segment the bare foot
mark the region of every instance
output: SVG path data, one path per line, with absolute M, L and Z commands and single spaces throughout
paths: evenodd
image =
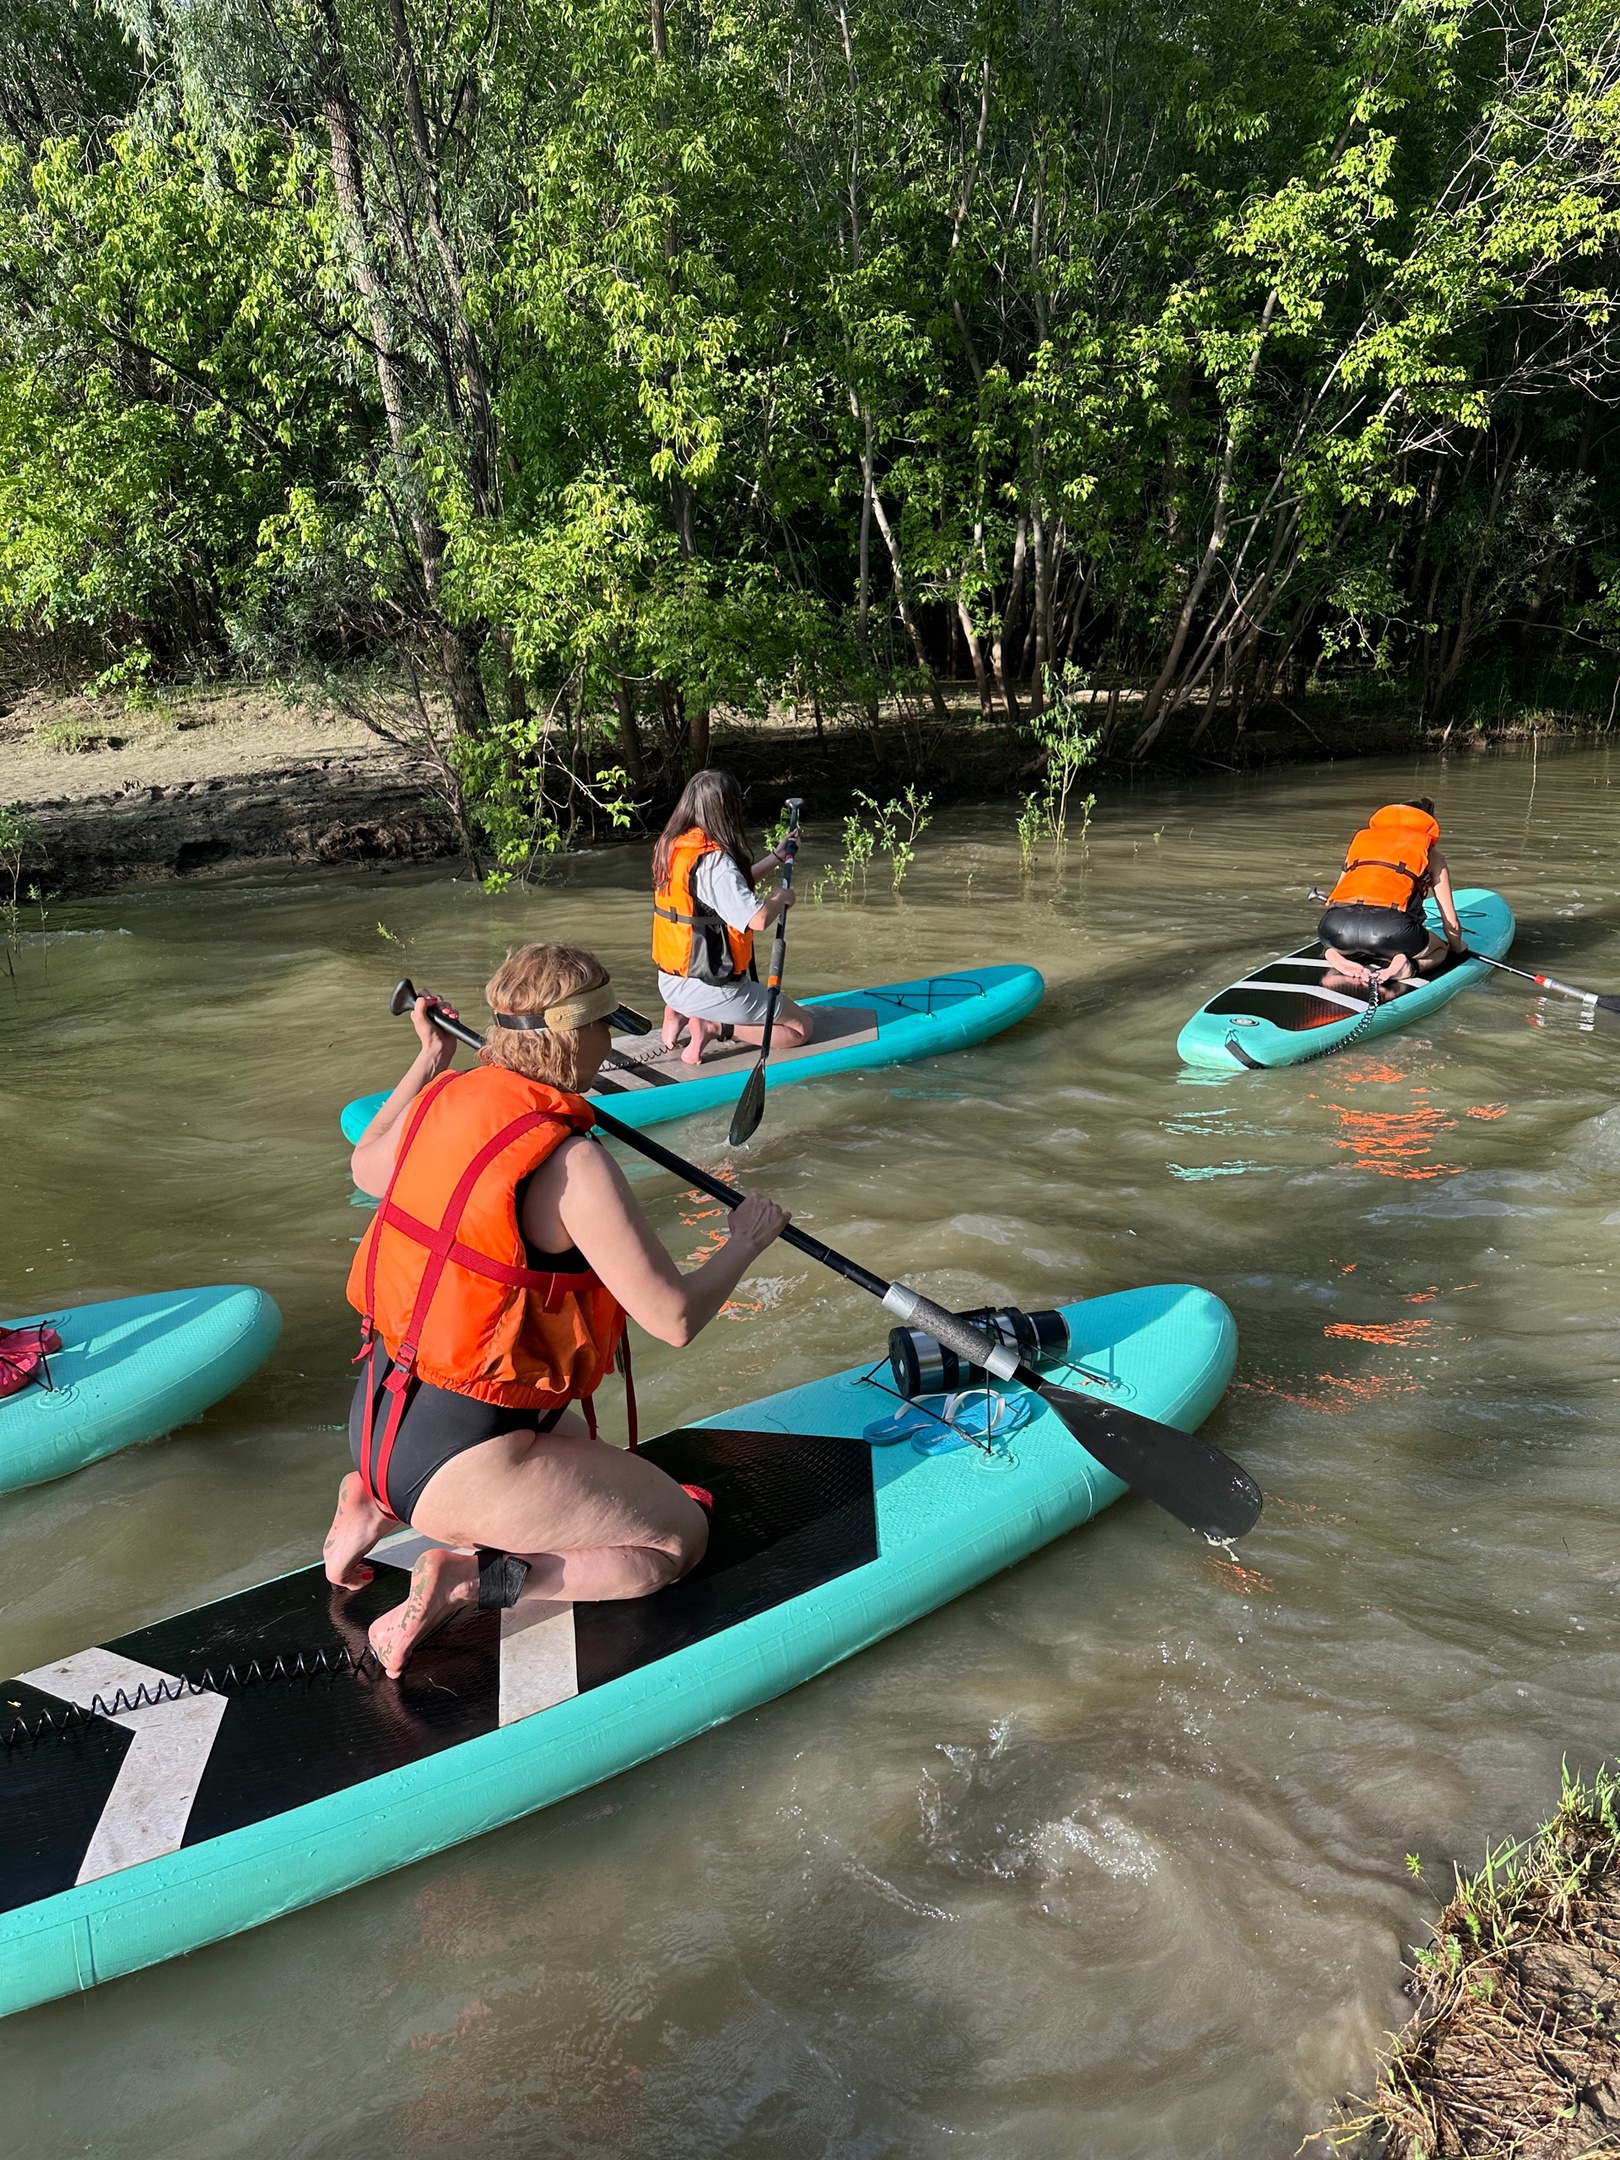
M 403 1527 L 395 1517 L 378 1507 L 368 1494 L 358 1473 L 350 1472 L 341 1482 L 337 1509 L 322 1549 L 327 1580 L 343 1588 L 359 1588 L 371 1581 L 374 1571 L 362 1564 L 364 1556 L 389 1531 Z
M 718 1026 L 710 1022 L 694 1019 L 689 1022 L 689 1041 L 686 1050 L 682 1052 L 681 1062 L 695 1067 L 701 1063 L 706 1045 L 719 1034 Z
M 404 1602 L 375 1621 L 369 1632 L 370 1646 L 391 1679 L 400 1676 L 415 1646 L 449 1619 L 455 1611 L 475 1604 L 478 1593 L 478 1564 L 476 1554 L 433 1547 L 419 1556 L 412 1570 L 410 1589 Z
M 662 1047 L 666 1052 L 671 1051 L 677 1046 L 686 1018 L 674 1008 L 666 1003 L 664 1010 L 661 1038 Z

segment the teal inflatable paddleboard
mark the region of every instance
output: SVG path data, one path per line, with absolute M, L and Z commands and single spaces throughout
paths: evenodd
M 1486 979 L 1492 971 L 1480 961 L 1447 959 L 1438 974 L 1402 985 L 1370 1015 L 1366 993 L 1338 984 L 1329 987 L 1321 945 L 1313 943 L 1262 965 L 1214 998 L 1184 1025 L 1176 1045 L 1183 1063 L 1229 1072 L 1239 1068 L 1296 1065 L 1348 1046 L 1361 1044 L 1427 1018 L 1459 992 Z M 1467 946 L 1493 958 L 1505 957 L 1515 935 L 1515 920 L 1505 900 L 1490 890 L 1468 889 L 1454 895 Z M 1424 906 L 1431 929 L 1441 932 L 1439 911 L 1431 898 Z
M 1027 1015 L 1041 1000 L 1045 983 L 1036 969 L 1021 965 L 1002 965 L 805 999 L 817 1015 L 815 1038 L 798 1049 L 774 1048 L 766 1068 L 766 1085 L 771 1089 L 838 1072 L 876 1068 L 955 1051 L 1000 1032 Z M 589 1092 L 625 1123 L 638 1128 L 734 1104 L 758 1058 L 757 1045 L 713 1043 L 700 1068 L 684 1065 L 678 1052 L 663 1052 L 657 1038 L 616 1037 L 613 1058 Z M 383 1091 L 350 1101 L 341 1112 L 342 1134 L 353 1145 L 388 1097 Z
M 279 1309 L 267 1294 L 250 1286 L 208 1286 L 60 1309 L 0 1323 L 11 1327 L 46 1324 L 58 1332 L 64 1347 L 46 1360 L 47 1385 L 35 1380 L 0 1402 L 0 1491 L 17 1490 L 73 1471 L 125 1447 L 153 1439 L 195 1418 L 253 1374 L 274 1347 L 282 1327 Z
M 523 1597 L 510 1611 L 474 1613 L 424 1644 L 399 1682 L 331 1668 L 364 1651 L 368 1623 L 402 1598 L 420 1538 L 408 1531 L 376 1549 L 376 1577 L 363 1591 L 334 1592 L 314 1565 L 0 1683 L 0 2012 L 18 2010 L 203 1946 L 351 1887 L 560 1800 L 773 1698 L 966 1591 L 1086 1521 L 1124 1491 L 1037 1398 L 1015 1387 L 995 1396 L 994 1430 L 979 1442 L 894 1395 L 885 1364 L 781 1392 L 647 1443 L 650 1457 L 715 1496 L 708 1554 L 687 1579 L 643 1601 L 570 1605 Z M 1198 1288 L 1161 1285 L 1067 1307 L 1072 1365 L 1052 1375 L 1188 1431 L 1218 1402 L 1233 1369 L 1236 1329 L 1222 1302 Z M 978 1392 L 959 1423 L 982 1433 L 987 1399 Z

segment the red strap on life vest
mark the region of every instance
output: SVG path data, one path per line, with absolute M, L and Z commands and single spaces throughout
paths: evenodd
M 457 1239 L 452 1241 L 448 1255 L 449 1262 L 510 1287 L 544 1292 L 544 1310 L 556 1313 L 571 1291 L 601 1287 L 600 1278 L 591 1269 L 560 1273 L 530 1269 L 499 1262 Z M 383 1201 L 379 1211 L 385 1221 L 415 1241 L 436 1250 L 441 1234 L 391 1201 Z
M 428 1099 L 455 1075 L 447 1075 L 424 1092 L 402 1139 L 380 1211 L 379 1233 L 385 1221 L 428 1246 L 428 1258 L 413 1306 L 407 1333 L 393 1356 L 393 1366 L 383 1384 L 393 1397 L 380 1441 L 376 1439 L 374 1415 L 375 1391 L 368 1371 L 359 1468 L 363 1484 L 377 1506 L 392 1514 L 387 1495 L 387 1470 L 412 1385 L 419 1338 L 446 1267 L 472 1249 L 462 1246 L 456 1232 L 479 1178 L 502 1151 L 538 1126 L 556 1121 L 546 1112 L 529 1112 L 500 1129 L 470 1159 L 450 1196 L 436 1231 L 392 1203 L 392 1192 L 408 1152 L 418 1135 Z M 367 1308 L 362 1320 L 362 1357 L 371 1350 L 379 1235 L 374 1232 L 368 1257 L 366 1283 Z M 472 1255 L 494 1279 L 525 1278 L 514 1287 L 539 1287 L 547 1278 L 535 1271 L 510 1269 L 481 1255 Z

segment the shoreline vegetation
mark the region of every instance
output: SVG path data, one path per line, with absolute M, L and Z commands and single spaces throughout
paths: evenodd
M 1455 1892 L 1434 1924 L 1430 1945 L 1417 1952 L 1408 1991 L 1418 2001 L 1414 2017 L 1382 2058 L 1371 2102 L 1347 2104 L 1337 2125 L 1307 2143 L 1348 2160 L 1588 2160 L 1620 2150 L 1620 1778 L 1605 1766 L 1587 1783 L 1565 1769 L 1558 1810 L 1530 1839 L 1489 1852 L 1478 1874 L 1457 1877 Z
M 1620 308 L 1620 36 L 1594 0 L 1103 0 L 1087 9 L 981 0 L 745 0 L 718 15 L 695 0 L 326 0 L 62 0 L 0 21 L 0 683 L 139 701 L 180 683 L 320 677 L 363 727 L 398 714 L 485 875 L 524 879 L 546 854 L 649 822 L 691 771 L 783 712 L 855 756 L 864 731 L 892 772 L 867 790 L 969 788 L 978 744 L 1000 730 L 1020 767 L 1075 777 L 1080 739 L 1109 762 L 1243 763 L 1265 734 L 1339 751 L 1357 713 L 1408 708 L 1425 736 L 1531 709 L 1614 719 L 1620 664 Z M 309 846 L 364 818 L 312 798 Z M 416 846 L 381 814 L 377 845 Z
M 362 701 L 323 685 L 197 683 L 95 695 L 26 690 L 0 716 L 0 880 L 57 899 L 270 862 L 393 865 L 463 857 L 477 875 L 505 882 L 442 754 L 444 740 L 405 693 L 387 701 L 368 683 Z M 1221 757 L 1170 738 L 1146 764 L 1124 753 L 1141 694 L 1091 693 L 1071 700 L 1066 730 L 980 716 L 971 685 L 945 685 L 949 727 L 904 700 L 812 720 L 792 707 L 714 716 L 710 758 L 739 772 L 765 823 L 778 797 L 798 791 L 814 800 L 818 822 L 831 824 L 874 796 L 915 791 L 933 805 L 1005 798 L 1027 852 L 1067 806 L 1071 832 L 1083 825 L 1090 804 L 1075 790 L 1170 774 L 1236 773 L 1275 764 L 1436 751 L 1481 752 L 1521 741 L 1607 737 L 1610 718 L 1497 708 L 1428 727 L 1408 708 L 1308 695 L 1220 744 Z M 522 876 L 539 876 L 552 855 L 655 830 L 663 804 L 656 796 L 610 820 L 581 805 L 565 849 L 536 847 L 521 864 Z

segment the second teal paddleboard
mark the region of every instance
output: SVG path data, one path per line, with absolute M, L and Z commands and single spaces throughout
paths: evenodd
M 1460 991 L 1484 981 L 1492 972 L 1481 960 L 1448 960 L 1435 976 L 1408 981 L 1370 1014 L 1366 994 L 1331 982 L 1320 944 L 1314 943 L 1260 965 L 1207 1003 L 1181 1030 L 1176 1049 L 1184 1063 L 1228 1072 L 1243 1068 L 1298 1065 L 1340 1048 L 1358 1045 L 1427 1018 Z M 1502 959 L 1516 934 L 1513 914 L 1504 899 L 1488 889 L 1468 889 L 1454 894 L 1459 921 L 1469 948 Z M 1438 935 L 1443 927 L 1433 899 L 1424 904 L 1429 925 Z
M 22 1488 L 74 1471 L 119 1449 L 153 1439 L 196 1417 L 250 1376 L 268 1355 L 280 1335 L 281 1317 L 273 1298 L 250 1285 L 190 1288 L 59 1309 L 7 1325 L 49 1324 L 60 1336 L 64 1347 L 45 1361 L 48 1386 L 36 1380 L 0 1403 L 0 1492 Z
M 765 1069 L 769 1089 L 844 1071 L 876 1068 L 955 1051 L 999 1033 L 1027 1015 L 1040 1002 L 1045 986 L 1039 971 L 1022 965 L 999 965 L 804 999 L 817 1015 L 817 1035 L 799 1049 L 774 1049 Z M 733 1104 L 758 1060 L 757 1045 L 715 1044 L 699 1068 L 683 1064 L 678 1053 L 662 1053 L 657 1041 L 620 1036 L 613 1047 L 615 1060 L 589 1092 L 622 1122 L 639 1128 Z M 343 1135 L 353 1145 L 388 1097 L 386 1090 L 351 1100 L 340 1113 Z

